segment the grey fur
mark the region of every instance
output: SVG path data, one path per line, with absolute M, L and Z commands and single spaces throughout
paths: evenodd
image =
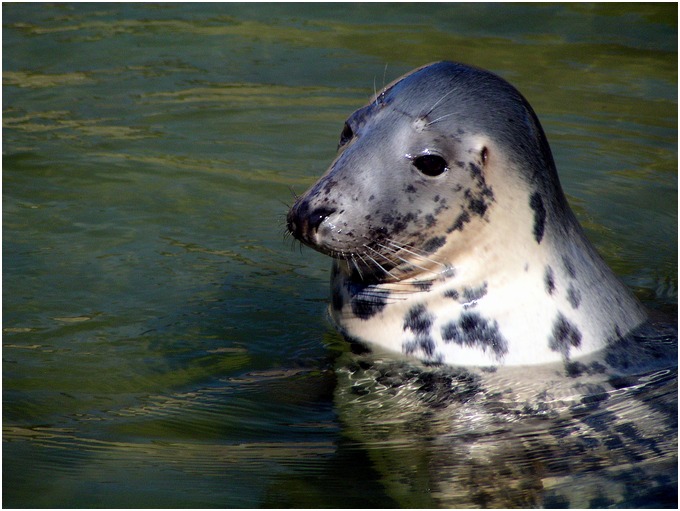
M 288 213 L 288 229 L 298 240 L 334 258 L 331 316 L 344 333 L 431 362 L 474 364 L 536 364 L 560 356 L 569 365 L 574 357 L 601 349 L 646 320 L 645 312 L 629 291 L 615 277 L 586 238 L 564 197 L 547 139 L 531 106 L 512 85 L 492 73 L 458 63 L 441 62 L 420 68 L 389 85 L 368 104 L 350 115 L 341 134 L 338 156 L 318 182 L 299 198 Z M 399 326 L 419 324 L 409 315 L 420 309 L 432 328 L 425 332 Z M 494 240 L 492 247 L 485 244 L 485 237 Z M 493 298 L 502 294 L 504 305 Z M 473 311 L 475 328 L 469 328 Z

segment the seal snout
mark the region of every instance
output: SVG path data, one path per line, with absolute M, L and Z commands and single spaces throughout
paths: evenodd
M 315 237 L 321 224 L 331 215 L 336 211 L 334 208 L 324 207 L 320 207 L 312 209 L 306 199 L 298 202 L 291 208 L 287 216 L 287 227 L 290 233 L 298 240 L 306 244 L 314 247 L 317 243 Z

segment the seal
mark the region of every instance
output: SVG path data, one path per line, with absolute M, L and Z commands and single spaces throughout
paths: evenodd
M 287 229 L 298 241 L 333 258 L 330 315 L 339 330 L 348 338 L 416 358 L 426 363 L 484 367 L 571 361 L 605 349 L 645 322 L 647 313 L 629 290 L 619 281 L 587 239 L 563 194 L 548 141 L 537 117 L 527 100 L 508 82 L 487 71 L 454 62 L 437 62 L 417 69 L 394 81 L 348 118 L 341 133 L 337 157 L 319 181 L 297 199 L 287 215 Z

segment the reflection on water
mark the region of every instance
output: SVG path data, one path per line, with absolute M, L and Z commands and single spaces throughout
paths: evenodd
M 677 329 L 661 323 L 653 335 L 637 339 L 643 349 L 619 368 L 607 368 L 598 361 L 583 361 L 581 370 L 566 375 L 562 364 L 532 367 L 529 375 L 526 368 L 502 368 L 490 372 L 443 368 L 427 368 L 370 355 L 349 355 L 340 367 L 336 406 L 345 423 L 345 434 L 364 444 L 374 465 L 380 470 L 388 494 L 403 507 L 480 507 L 503 508 L 528 507 L 676 507 L 677 495 Z
M 482 383 L 457 373 L 440 375 L 355 358 L 326 322 L 328 263 L 322 256 L 293 247 L 283 237 L 286 203 L 312 183 L 331 161 L 343 120 L 378 88 L 412 68 L 437 59 L 461 60 L 496 71 L 518 87 L 536 109 L 551 141 L 565 190 L 586 230 L 611 265 L 649 306 L 677 314 L 677 6 L 673 5 L 435 5 L 309 4 L 303 12 L 286 4 L 4 4 L 3 19 L 3 498 L 7 507 L 288 507 L 372 507 L 456 505 L 674 505 L 677 470 L 674 464 L 676 376 L 662 367 L 603 381 L 597 374 L 553 385 L 550 412 L 536 401 L 518 408 L 519 378 L 511 374 L 485 374 Z

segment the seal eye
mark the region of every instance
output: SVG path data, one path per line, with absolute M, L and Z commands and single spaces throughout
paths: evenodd
M 448 170 L 446 162 L 441 156 L 428 154 L 420 156 L 414 159 L 413 164 L 420 172 L 427 176 L 433 177 L 438 176 Z
M 354 134 L 350 126 L 346 123 L 345 124 L 343 130 L 341 134 L 339 143 L 338 148 L 342 147 L 345 145 L 353 138 Z

